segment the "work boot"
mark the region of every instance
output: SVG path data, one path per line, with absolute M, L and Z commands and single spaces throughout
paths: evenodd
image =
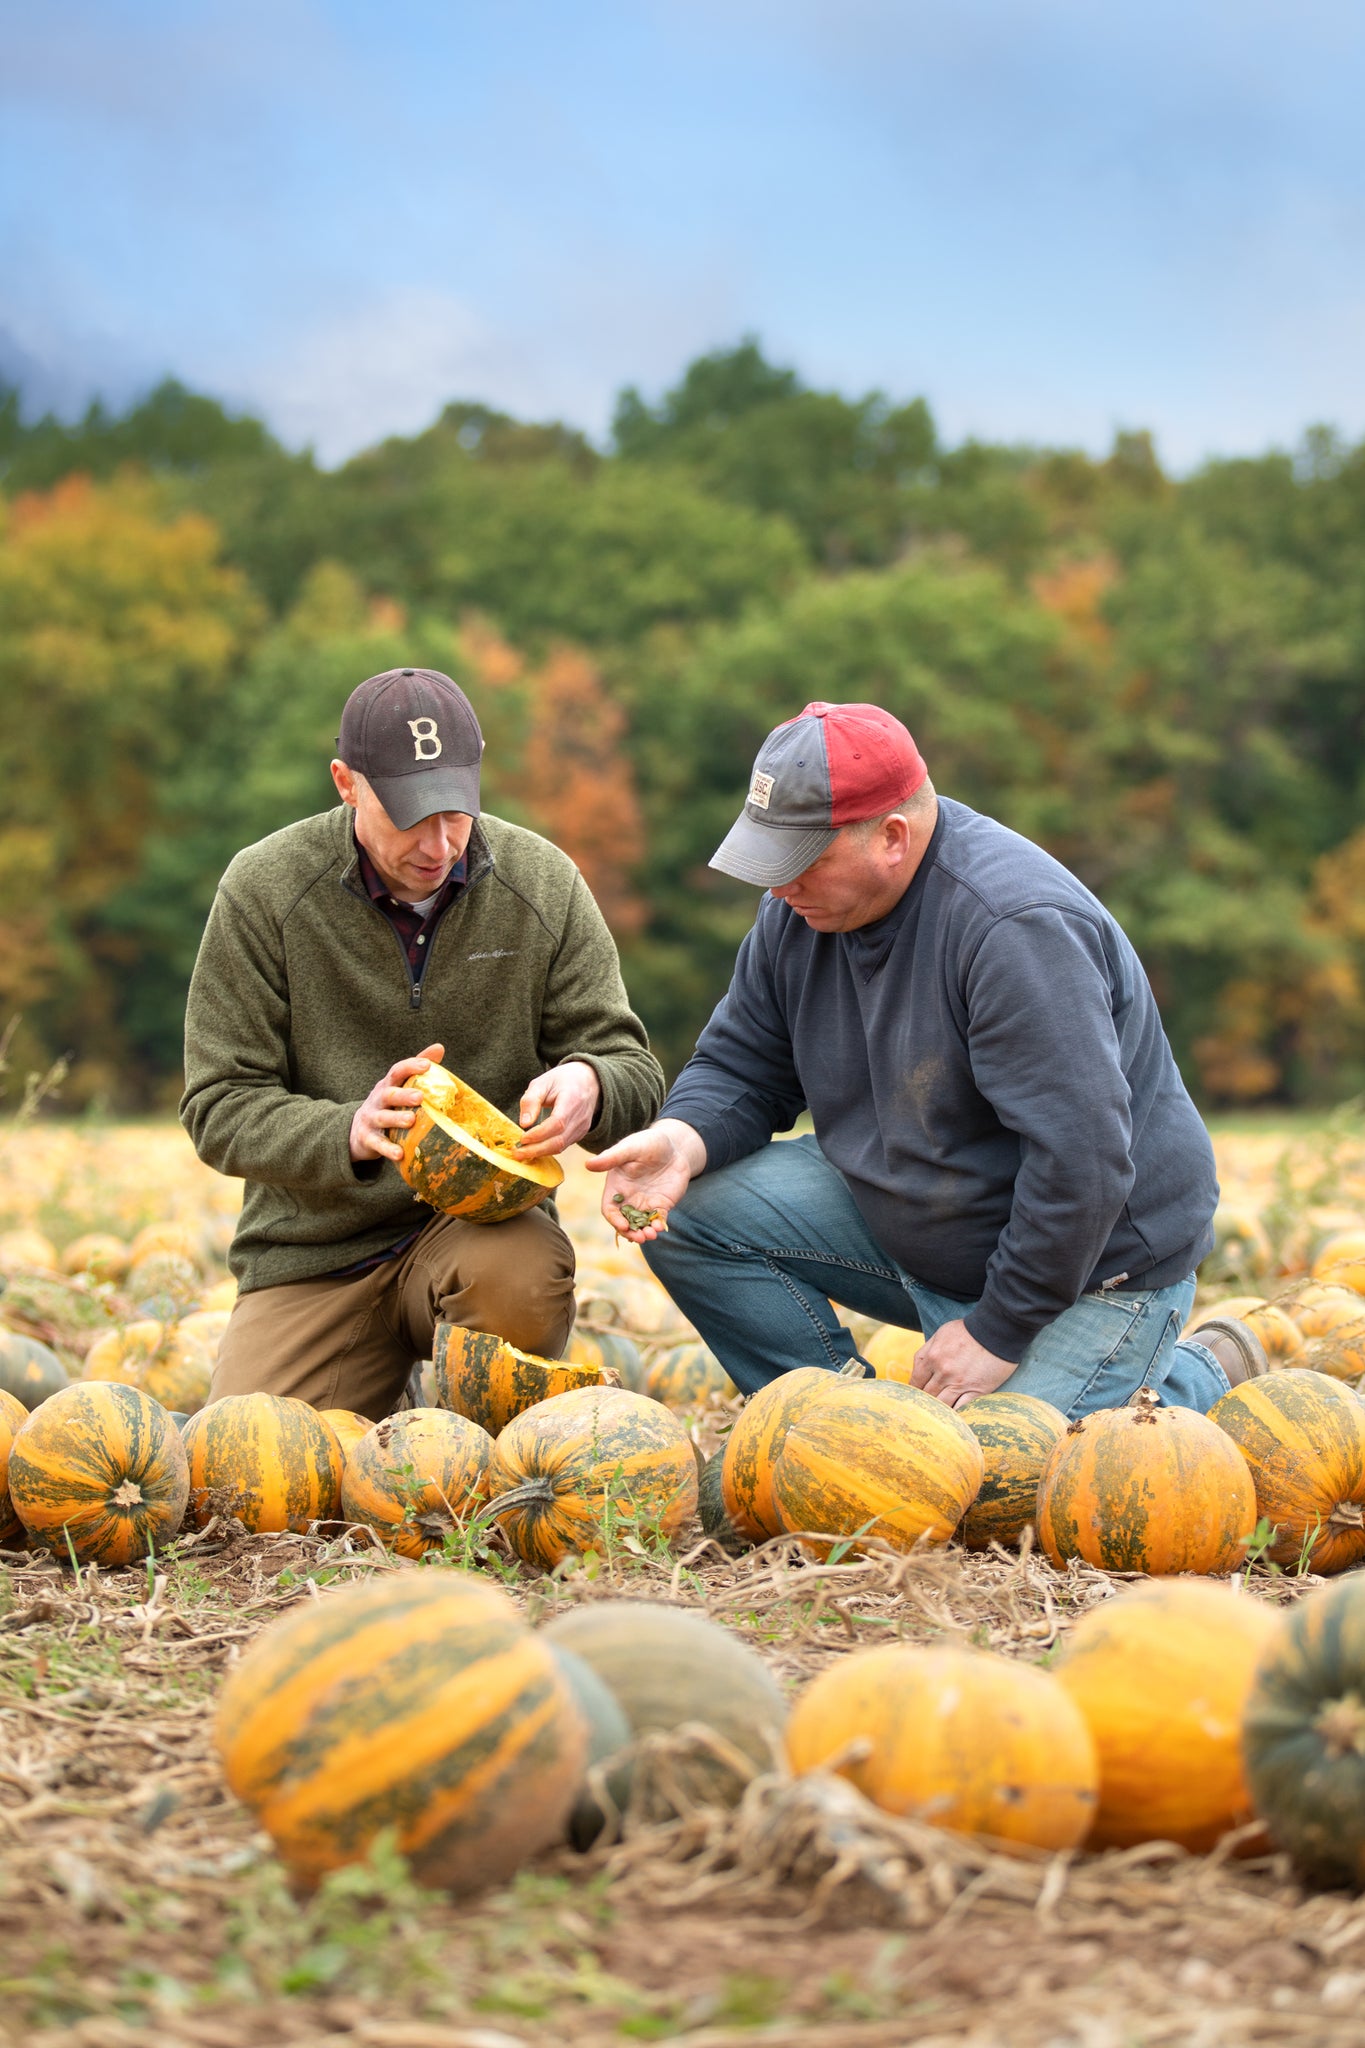
M 1246 1323 L 1231 1317 L 1212 1318 L 1188 1333 L 1190 1339 L 1203 1345 L 1213 1354 L 1233 1389 L 1251 1378 L 1263 1376 L 1272 1370 L 1267 1354 L 1257 1335 Z

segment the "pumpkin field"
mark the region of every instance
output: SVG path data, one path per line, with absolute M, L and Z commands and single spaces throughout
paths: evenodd
M 1229 1311 L 1256 1329 L 1273 1367 L 1203 1418 L 1148 1402 L 1071 1426 L 1042 1403 L 999 1394 L 954 1415 L 910 1389 L 907 1335 L 853 1321 L 876 1381 L 797 1373 L 745 1406 L 597 1207 L 601 1187 L 570 1154 L 556 1201 L 579 1254 L 579 1322 L 564 1361 L 534 1361 L 489 1335 L 440 1326 L 418 1406 L 380 1422 L 252 1395 L 204 1407 L 211 1358 L 233 1297 L 225 1262 L 240 1190 L 199 1165 L 179 1128 L 16 1119 L 0 1133 L 0 2041 L 32 2048 L 511 2048 L 533 2042 L 819 2043 L 824 2048 L 1104 2048 L 1358 2043 L 1365 1990 L 1365 1702 L 1340 1673 L 1365 1672 L 1365 1362 L 1365 1124 L 1352 1108 L 1316 1122 L 1214 1132 L 1224 1198 L 1194 1317 Z M 90 1506 L 95 1447 L 121 1484 Z

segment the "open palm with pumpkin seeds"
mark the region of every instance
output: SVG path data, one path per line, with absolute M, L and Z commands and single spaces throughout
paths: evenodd
M 607 1174 L 601 1213 L 618 1234 L 642 1243 L 659 1235 L 667 1228 L 667 1215 L 681 1198 L 692 1178 L 706 1169 L 705 1143 L 693 1127 L 676 1119 L 663 1119 L 623 1140 L 587 1163 L 589 1171 Z M 649 1219 L 644 1224 L 634 1219 L 642 1214 Z

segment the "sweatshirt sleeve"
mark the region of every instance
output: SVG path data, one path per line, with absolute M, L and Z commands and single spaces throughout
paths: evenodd
M 1093 1273 L 1133 1187 L 1131 1099 L 1120 1061 L 1108 964 L 1100 931 L 1092 921 L 1055 908 L 1037 907 L 1001 919 L 990 928 L 967 973 L 968 1049 L 976 1085 L 1006 1127 L 1019 1134 L 1020 1160 L 1009 1218 L 988 1265 L 984 1295 L 964 1320 L 973 1337 L 998 1357 L 1017 1362 L 1032 1337 L 1077 1301 Z
M 790 1034 L 777 997 L 775 980 L 761 917 L 741 944 L 730 986 L 701 1033 L 694 1053 L 683 1069 L 665 1101 L 662 1114 L 686 1123 L 698 1132 L 706 1146 L 708 1171 L 759 1150 L 777 1131 L 789 1129 L 806 1106 L 795 1066 Z
M 575 876 L 561 937 L 546 982 L 541 1017 L 539 1053 L 548 1067 L 576 1059 L 592 1066 L 602 1091 L 598 1120 L 582 1141 L 587 1150 L 597 1152 L 653 1121 L 664 1093 L 664 1073 L 649 1048 L 644 1025 L 630 1006 L 622 979 L 615 944 L 597 903 L 581 876 Z
M 288 1051 L 290 1004 L 281 946 L 271 940 L 272 926 L 265 916 L 250 914 L 224 883 L 215 897 L 193 973 L 186 1006 L 185 1047 L 186 1085 L 179 1116 L 202 1160 L 224 1174 L 282 1188 L 307 1189 L 313 1197 L 345 1190 L 354 1194 L 357 1182 L 372 1176 L 356 1168 L 349 1155 L 349 1128 L 358 1102 L 338 1103 L 291 1093 Z

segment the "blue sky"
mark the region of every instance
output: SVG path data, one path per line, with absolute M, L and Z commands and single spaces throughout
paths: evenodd
M 1350 0 L 693 0 L 445 0 L 0 0 L 0 364 L 38 400 L 68 408 L 97 387 L 117 400 L 168 372 L 263 414 L 285 440 L 334 461 L 386 433 L 418 430 L 453 396 L 604 430 L 623 382 L 657 393 L 695 353 L 752 332 L 815 385 L 928 397 L 946 433 L 1104 448 L 1116 427 L 1150 426 L 1171 465 L 1293 442 L 1313 420 L 1365 437 L 1365 8 Z

